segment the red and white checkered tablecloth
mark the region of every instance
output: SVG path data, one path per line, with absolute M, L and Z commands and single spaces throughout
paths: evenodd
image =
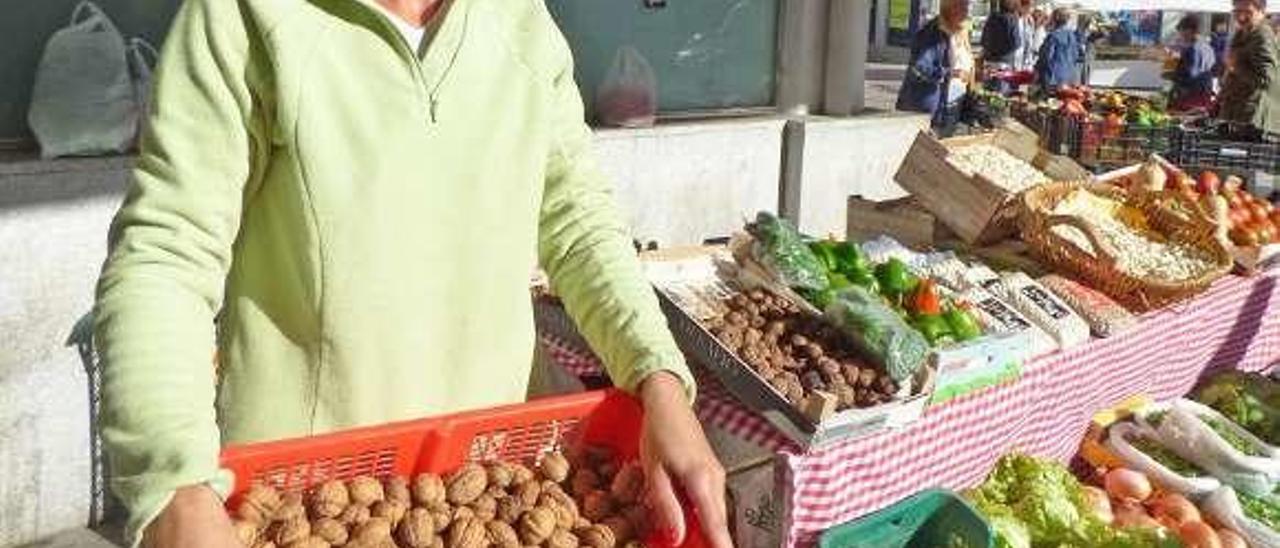
M 699 416 L 703 420 L 780 454 L 787 493 L 786 540 L 787 546 L 811 546 L 822 531 L 884 507 L 927 487 L 964 488 L 980 482 L 998 458 L 1014 449 L 1066 461 L 1074 454 L 1093 414 L 1138 393 L 1162 399 L 1185 395 L 1206 370 L 1232 367 L 1252 371 L 1265 369 L 1280 360 L 1280 296 L 1276 271 L 1249 278 L 1228 277 L 1192 301 L 1148 315 L 1140 325 L 1122 334 L 1044 357 L 1027 364 L 1020 380 L 928 408 L 923 418 L 905 427 L 803 453 L 759 416 L 741 406 L 711 379 L 700 378 Z M 544 339 L 552 357 L 579 373 L 599 371 L 598 361 L 587 352 Z

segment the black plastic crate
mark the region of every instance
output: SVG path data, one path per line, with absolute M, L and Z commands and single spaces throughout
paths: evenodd
M 1141 126 L 1134 124 L 1117 124 L 1104 119 L 1091 118 L 1087 120 L 1064 116 L 1059 118 L 1063 126 L 1064 152 L 1085 167 L 1098 171 L 1104 171 L 1141 163 L 1147 160 L 1152 153 L 1167 157 L 1177 156 L 1181 142 L 1181 133 L 1177 125 Z
M 1229 171 L 1244 172 L 1263 172 L 1271 174 L 1280 174 L 1280 142 L 1253 142 L 1230 139 L 1216 129 L 1188 128 L 1182 131 L 1181 142 L 1176 158 L 1179 163 L 1189 165 L 1197 165 Z

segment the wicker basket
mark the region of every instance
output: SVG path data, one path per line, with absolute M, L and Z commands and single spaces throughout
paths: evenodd
M 1215 225 L 1204 216 L 1179 213 L 1161 201 L 1151 197 L 1131 195 L 1111 185 L 1059 182 L 1046 184 L 1027 192 L 1023 197 L 1022 236 L 1036 255 L 1049 266 L 1077 277 L 1136 311 L 1145 312 L 1196 295 L 1231 270 L 1233 262 L 1229 251 L 1215 236 Z M 1072 192 L 1082 188 L 1103 197 L 1126 203 L 1142 211 L 1152 229 L 1169 239 L 1173 239 L 1207 252 L 1213 258 L 1214 267 L 1197 278 L 1178 282 L 1140 277 L 1119 268 L 1116 261 L 1117 252 L 1106 239 L 1100 236 L 1094 226 L 1077 217 L 1052 214 L 1053 209 Z M 1060 223 L 1070 225 L 1080 230 L 1091 244 L 1092 250 L 1086 250 L 1051 230 Z

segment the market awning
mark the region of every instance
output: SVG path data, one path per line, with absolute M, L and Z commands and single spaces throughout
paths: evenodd
M 1232 0 L 1054 0 L 1053 5 L 1093 11 L 1124 11 L 1151 10 L 1228 13 L 1232 10 Z M 1280 12 L 1280 4 L 1269 2 L 1268 12 Z

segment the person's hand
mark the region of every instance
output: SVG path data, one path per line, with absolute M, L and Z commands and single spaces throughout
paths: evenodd
M 203 484 L 178 489 L 168 505 L 146 529 L 142 545 L 146 548 L 243 548 L 233 529 L 232 524 L 219 498 L 211 488 Z
M 648 483 L 647 500 L 654 517 L 654 524 L 663 540 L 675 545 L 682 543 L 688 533 L 678 492 L 690 501 L 701 524 L 702 532 L 712 548 L 732 548 L 732 542 L 728 532 L 725 497 L 725 472 L 710 447 L 689 402 L 682 383 L 673 374 L 662 372 L 648 376 L 640 387 L 640 394 L 645 413 L 640 456 Z

